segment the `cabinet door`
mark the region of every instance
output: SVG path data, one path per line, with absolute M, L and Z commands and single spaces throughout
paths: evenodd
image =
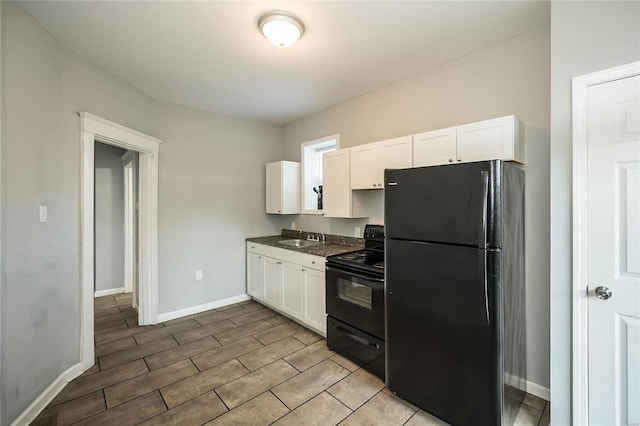
M 323 190 L 323 210 L 326 217 L 351 217 L 351 204 L 352 200 L 351 196 L 350 175 L 350 149 L 342 149 L 336 151 L 324 153 L 323 162 L 323 179 L 324 183 Z
M 379 189 L 381 181 L 379 176 L 378 151 L 378 143 L 371 143 L 350 148 L 350 157 L 351 155 L 350 166 L 351 189 Z
M 275 213 L 277 214 L 282 212 L 282 171 L 281 162 L 274 163 L 270 163 L 266 165 L 266 213 Z
M 413 136 L 413 167 L 419 167 L 446 164 L 452 163 L 456 161 L 456 142 L 457 134 L 456 127 L 452 127 L 418 134 Z
M 514 115 L 458 126 L 457 131 L 457 162 L 469 162 L 495 159 L 510 160 L 514 160 L 514 124 L 515 118 Z
M 264 299 L 264 262 L 262 256 L 255 253 L 247 252 L 247 293 L 253 297 L 260 300 Z
M 303 274 L 301 266 L 283 261 L 282 266 L 283 298 L 283 303 L 282 307 L 284 312 L 297 319 L 303 319 Z
M 282 307 L 282 279 L 283 275 L 282 270 L 282 262 L 272 258 L 264 257 L 264 300 L 278 308 Z
M 378 142 L 379 164 L 378 188 L 383 188 L 384 172 L 385 169 L 398 169 L 411 168 L 413 164 L 413 147 L 412 136 L 401 137 Z
M 304 322 L 326 335 L 326 309 L 325 290 L 326 286 L 325 281 L 325 273 L 320 271 L 305 268 L 304 275 L 304 300 L 305 304 L 304 315 Z

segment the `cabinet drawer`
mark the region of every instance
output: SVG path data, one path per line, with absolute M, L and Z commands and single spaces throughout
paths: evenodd
M 303 266 L 307 268 L 315 269 L 321 271 L 325 271 L 325 264 L 326 260 L 324 257 L 306 254 L 303 254 L 302 261 Z
M 302 253 L 296 252 L 294 251 L 255 243 L 247 242 L 247 251 L 259 254 L 264 256 L 269 257 L 288 262 L 298 264 L 298 265 L 302 264 Z

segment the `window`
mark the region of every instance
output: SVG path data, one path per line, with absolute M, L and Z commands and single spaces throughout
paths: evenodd
M 321 199 L 323 177 L 323 154 L 327 152 L 333 151 L 339 148 L 339 135 L 336 134 L 301 144 L 301 150 L 302 208 L 302 213 L 307 214 L 322 214 Z

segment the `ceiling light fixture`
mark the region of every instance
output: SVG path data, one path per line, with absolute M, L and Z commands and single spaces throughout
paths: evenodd
M 288 47 L 294 44 L 301 38 L 304 33 L 304 26 L 301 20 L 288 12 L 279 11 L 269 12 L 260 17 L 258 21 L 258 26 L 265 37 L 273 44 L 280 47 Z

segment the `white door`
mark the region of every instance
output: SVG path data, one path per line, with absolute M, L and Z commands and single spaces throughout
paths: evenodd
M 589 425 L 640 425 L 640 77 L 636 76 L 588 87 L 587 96 L 587 227 L 587 269 L 589 336 L 588 372 L 589 390 Z

